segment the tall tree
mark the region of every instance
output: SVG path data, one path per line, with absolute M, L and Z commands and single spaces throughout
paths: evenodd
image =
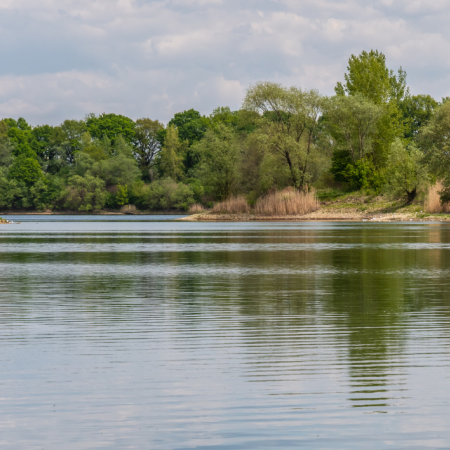
M 352 55 L 349 60 L 347 72 L 344 76 L 345 82 L 337 84 L 335 91 L 337 95 L 353 95 L 358 94 L 362 95 L 374 103 L 384 108 L 384 113 L 379 121 L 377 131 L 373 138 L 374 144 L 373 160 L 378 167 L 385 166 L 391 145 L 397 137 L 402 137 L 404 132 L 402 116 L 398 105 L 409 92 L 406 83 L 406 73 L 400 68 L 397 74 L 387 68 L 385 54 L 373 50 L 369 52 L 364 51 L 358 56 Z
M 237 186 L 239 175 L 239 164 L 238 166 L 240 147 L 237 136 L 229 126 L 219 123 L 214 128 L 207 131 L 203 139 L 194 145 L 201 156 L 201 163 L 197 173 L 206 189 L 206 192 L 213 195 L 215 199 L 223 200 L 229 197 L 235 190 Z
M 36 142 L 35 146 L 37 155 L 44 160 L 50 160 L 55 156 L 54 147 L 52 143 L 52 138 L 54 131 L 54 127 L 47 125 L 43 125 L 34 127 L 31 132 Z
M 148 118 L 137 119 L 136 122 L 134 145 L 134 154 L 144 178 L 152 181 L 153 175 L 152 169 L 155 161 L 155 157 L 161 148 L 158 138 L 158 133 L 164 129 L 164 125 L 157 120 L 152 120 Z
M 244 101 L 243 108 L 260 114 L 260 128 L 258 132 L 263 134 L 270 150 L 282 158 L 289 169 L 294 187 L 303 189 L 310 181 L 311 177 L 308 166 L 311 152 L 315 150 L 313 142 L 314 135 L 322 109 L 322 98 L 316 90 L 304 91 L 296 87 L 286 88 L 277 83 L 261 82 L 249 88 Z
M 131 143 L 135 136 L 135 124 L 133 120 L 123 115 L 109 114 L 104 113 L 98 116 L 91 114 L 86 117 L 86 122 L 87 128 L 92 137 L 97 139 L 101 139 L 105 136 L 110 140 L 113 145 L 117 136 L 122 135 L 126 142 Z
M 183 145 L 179 138 L 178 129 L 173 125 L 169 125 L 166 130 L 167 131 L 164 146 L 160 152 L 159 167 L 163 175 L 170 178 L 175 181 L 181 178 L 183 174 L 183 157 L 182 153 L 183 149 Z
M 178 135 L 180 140 L 185 143 L 185 150 L 183 160 L 184 173 L 188 175 L 195 167 L 199 162 L 199 156 L 191 146 L 196 142 L 200 141 L 210 125 L 210 119 L 201 115 L 197 110 L 192 109 L 178 113 L 176 113 L 173 118 L 169 121 L 168 126 L 174 126 L 178 131 Z M 167 133 L 167 129 L 158 131 L 158 136 L 161 146 L 164 146 Z
M 426 124 L 431 119 L 436 108 L 440 104 L 429 95 L 418 95 L 414 96 L 407 96 L 398 104 L 402 113 L 405 126 L 405 130 L 404 137 L 410 140 L 418 136 L 420 128 Z
M 373 150 L 373 137 L 377 130 L 377 126 L 380 119 L 384 113 L 383 107 L 375 104 L 361 94 L 357 93 L 351 96 L 335 96 L 327 100 L 325 104 L 324 116 L 326 125 L 337 145 L 336 151 L 346 151 L 350 154 L 353 161 L 360 159 Z
M 65 120 L 55 131 L 53 136 L 54 144 L 62 146 L 65 151 L 66 157 L 69 163 L 73 163 L 76 154 L 80 151 L 82 147 L 81 143 L 83 134 L 88 131 L 87 125 L 84 120 Z
M 173 118 L 169 121 L 168 126 L 172 125 L 176 127 L 178 131 L 179 139 L 182 141 L 188 141 L 190 146 L 191 145 L 202 138 L 208 128 L 209 123 L 209 119 L 202 115 L 197 111 L 193 109 L 188 110 L 180 113 L 176 113 Z
M 387 185 L 386 190 L 397 198 L 403 198 L 409 204 L 416 198 L 421 189 L 423 190 L 427 185 L 429 178 L 427 170 L 427 166 L 422 163 L 424 154 L 412 144 L 408 150 L 399 138 L 392 145 L 391 153 L 390 152 L 386 174 Z
M 239 122 L 239 111 L 233 111 L 228 107 L 219 107 L 214 109 L 212 113 L 209 118 L 211 127 L 216 127 L 221 124 L 231 127 L 233 129 L 237 129 Z

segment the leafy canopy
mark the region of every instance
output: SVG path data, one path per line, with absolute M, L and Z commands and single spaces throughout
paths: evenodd
M 131 143 L 135 136 L 135 124 L 133 120 L 123 115 L 109 114 L 104 113 L 98 116 L 91 114 L 86 117 L 86 123 L 87 129 L 93 138 L 101 139 L 105 136 L 114 144 L 116 138 L 121 134 L 126 141 L 126 142 Z

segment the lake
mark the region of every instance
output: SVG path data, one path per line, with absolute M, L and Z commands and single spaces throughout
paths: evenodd
M 0 445 L 4 449 L 233 449 L 290 448 L 327 449 L 450 448 L 450 225 L 438 223 L 204 223 L 174 222 L 170 216 L 2 216 L 21 221 L 21 225 L 0 225 Z

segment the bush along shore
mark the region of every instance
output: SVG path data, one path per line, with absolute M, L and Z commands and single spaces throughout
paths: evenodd
M 239 110 L 233 111 L 228 107 L 219 107 L 206 116 L 193 109 L 178 113 L 165 125 L 155 118 L 132 119 L 118 114 L 88 114 L 83 120 L 64 120 L 59 126 L 47 125 L 32 126 L 23 118 L 5 118 L 0 121 L 0 212 L 108 214 L 132 214 L 189 211 L 202 219 L 234 217 L 240 220 L 285 218 L 355 220 L 423 219 L 422 214 L 436 214 L 439 220 L 446 220 L 450 198 L 450 102 L 448 97 L 437 100 L 426 94 L 414 95 L 409 91 L 406 74 L 401 68 L 396 72 L 388 68 L 385 56 L 380 52 L 373 50 L 349 57 L 347 70 L 332 96 L 323 96 L 318 91 L 264 81 L 249 86 Z

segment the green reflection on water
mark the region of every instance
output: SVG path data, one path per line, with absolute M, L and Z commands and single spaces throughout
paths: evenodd
M 193 358 L 190 364 L 208 364 L 217 352 L 224 352 L 220 370 L 250 383 L 259 395 L 286 399 L 289 411 L 313 411 L 322 408 L 362 408 L 375 413 L 404 412 L 421 407 L 422 398 L 415 399 L 408 380 L 415 371 L 414 354 L 420 355 L 419 366 L 441 346 L 435 365 L 442 364 L 442 353 L 448 350 L 449 299 L 450 229 L 444 226 L 355 226 L 262 230 L 205 231 L 201 233 L 173 232 L 162 235 L 142 232 L 111 236 L 106 233 L 74 234 L 63 236 L 13 235 L 0 237 L 2 274 L 0 287 L 2 323 L 7 324 L 9 319 L 33 323 L 51 321 L 88 324 L 91 330 L 104 330 L 112 339 L 115 328 L 126 341 L 150 333 L 162 346 L 173 350 L 180 348 Z M 130 334 L 124 338 L 124 326 Z

